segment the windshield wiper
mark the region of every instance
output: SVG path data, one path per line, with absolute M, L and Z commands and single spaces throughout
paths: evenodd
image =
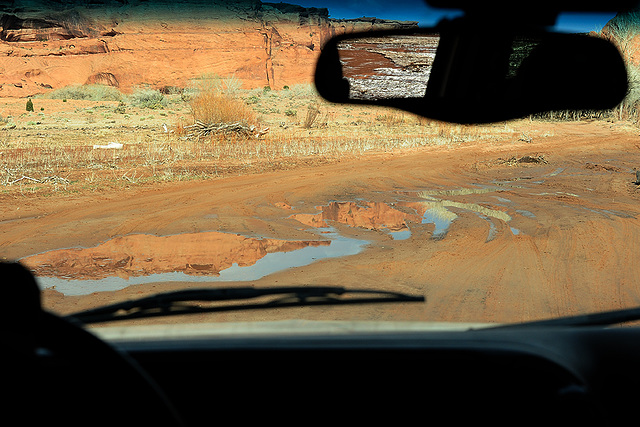
M 201 288 L 168 292 L 78 312 L 65 317 L 86 324 L 92 323 L 186 314 L 244 310 L 307 306 L 361 304 L 403 302 L 425 302 L 424 296 L 419 296 L 373 289 L 349 289 L 342 287 L 320 286 L 297 286 L 291 287 L 256 288 L 248 287 L 235 287 L 212 289 Z M 266 297 L 272 297 L 265 301 L 237 304 L 226 304 L 227 301 L 251 300 Z M 213 305 L 207 303 L 219 303 Z
M 627 322 L 640 321 L 640 307 L 633 307 L 635 308 L 617 310 L 556 318 L 551 319 L 504 325 L 493 327 L 491 329 L 500 328 L 508 328 L 551 327 L 564 327 L 587 326 L 608 326 Z

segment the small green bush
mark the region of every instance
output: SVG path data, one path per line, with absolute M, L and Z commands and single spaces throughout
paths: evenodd
M 129 96 L 129 100 L 130 104 L 136 107 L 154 109 L 161 109 L 167 107 L 167 100 L 165 97 L 160 91 L 152 89 L 139 89 Z
M 34 108 L 33 103 L 31 99 L 28 99 L 27 103 L 26 104 L 26 111 L 29 112 L 33 112 L 34 110 Z
M 257 96 L 253 95 L 245 100 L 245 103 L 248 105 L 258 104 L 260 102 L 260 98 Z
M 120 114 L 125 114 L 126 112 L 126 105 L 124 102 L 120 101 L 117 107 L 114 108 L 114 112 Z
M 76 100 L 103 101 L 120 101 L 122 98 L 122 94 L 117 88 L 104 85 L 94 84 L 96 85 L 73 85 L 54 90 L 42 96 L 43 98 L 52 99 L 61 99 L 65 103 L 67 99 Z

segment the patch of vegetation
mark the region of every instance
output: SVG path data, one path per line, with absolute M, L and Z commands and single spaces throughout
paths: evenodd
M 163 94 L 160 91 L 152 89 L 145 88 L 143 89 L 138 89 L 128 97 L 128 100 L 131 105 L 135 107 L 153 109 L 161 109 L 167 107 L 167 100 Z
M 260 98 L 257 96 L 255 95 L 253 95 L 244 100 L 247 105 L 254 105 L 259 103 L 260 102 Z
M 64 102 L 69 99 L 74 100 L 103 101 L 121 101 L 123 97 L 122 93 L 117 88 L 104 85 L 95 84 L 93 85 L 73 85 L 54 90 L 43 95 L 40 97 L 47 99 L 60 99 Z
M 200 92 L 190 100 L 189 104 L 194 121 L 198 121 L 209 124 L 234 123 L 240 123 L 247 124 L 255 122 L 255 116 L 253 110 L 250 108 L 240 99 L 233 98 L 213 88 Z
M 126 112 L 126 105 L 124 102 L 120 101 L 118 105 L 114 109 L 114 113 L 121 114 L 125 114 Z
M 309 104 L 307 112 L 303 126 L 306 130 L 312 127 L 317 118 L 320 113 L 320 111 L 317 105 L 315 104 Z

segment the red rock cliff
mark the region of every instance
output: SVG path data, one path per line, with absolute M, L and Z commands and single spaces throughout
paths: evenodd
M 228 2 L 212 6 L 209 2 L 196 0 L 148 3 L 140 1 L 121 2 L 105 0 L 103 4 L 86 8 L 65 0 L 40 0 L 35 6 L 19 8 L 0 6 L 0 85 L 0 96 L 27 96 L 66 86 L 97 82 L 117 86 L 126 91 L 143 84 L 159 88 L 165 86 L 185 87 L 192 78 L 208 73 L 239 78 L 245 88 L 264 87 L 281 88 L 286 85 L 311 82 L 315 61 L 322 45 L 335 34 L 374 29 L 415 26 L 415 23 L 364 18 L 352 20 L 330 20 L 327 9 L 308 8 L 282 3 L 264 3 L 255 0 Z

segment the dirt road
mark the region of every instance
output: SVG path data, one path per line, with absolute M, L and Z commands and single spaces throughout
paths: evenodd
M 60 198 L 3 196 L 0 211 L 0 250 L 7 259 L 19 259 L 43 275 L 59 273 L 70 279 L 100 279 L 109 274 L 127 278 L 161 271 L 162 260 L 152 252 L 162 243 L 183 249 L 186 236 L 202 236 L 201 245 L 228 247 L 227 263 L 206 260 L 201 252 L 195 260 L 180 260 L 181 270 L 191 278 L 219 274 L 227 265 L 250 266 L 267 253 L 293 252 L 303 246 L 330 247 L 335 243 L 316 243 L 334 235 L 360 244 L 354 254 L 326 258 L 269 274 L 249 282 L 237 280 L 230 284 L 263 286 L 308 284 L 371 287 L 423 294 L 428 301 L 424 304 L 294 309 L 279 311 L 222 314 L 207 320 L 247 320 L 292 318 L 329 319 L 333 318 L 511 322 L 640 305 L 640 272 L 635 265 L 640 254 L 640 189 L 634 184 L 636 167 L 640 167 L 640 140 L 637 129 L 605 122 L 544 124 L 522 122 L 521 129 L 549 129 L 531 141 L 474 142 L 452 147 L 430 147 L 404 152 L 378 154 L 330 164 L 198 182 L 165 184 L 114 194 L 84 194 Z M 158 291 L 195 286 L 193 282 L 150 282 L 116 290 L 72 297 L 50 288 L 44 292 L 46 308 L 63 313 Z M 116 239 L 124 239 L 140 252 L 117 258 L 110 247 L 118 247 Z M 87 259 L 82 277 L 73 275 L 73 259 Z M 152 268 L 144 270 L 138 258 L 145 253 Z M 205 280 L 196 286 L 222 286 Z

